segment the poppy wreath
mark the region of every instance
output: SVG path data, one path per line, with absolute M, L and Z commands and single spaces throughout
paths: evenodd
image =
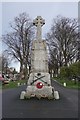
M 42 82 L 38 82 L 36 85 L 37 88 L 40 89 L 43 87 L 43 83 Z

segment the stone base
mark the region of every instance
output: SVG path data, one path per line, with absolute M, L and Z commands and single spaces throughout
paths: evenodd
M 48 94 L 48 92 L 45 92 L 43 95 L 43 91 L 41 95 L 41 91 L 39 94 L 39 91 L 33 92 L 32 93 L 31 88 L 30 91 L 25 92 L 27 91 L 22 91 L 20 97 L 21 101 L 23 99 L 29 99 L 33 97 L 35 97 L 39 99 L 44 98 L 52 99 L 57 100 L 59 100 L 59 95 L 58 91 L 55 91 L 51 93 L 53 94 Z M 50 88 L 47 89 L 46 87 L 44 91 L 45 91 L 49 89 L 50 91 Z M 30 88 L 30 86 L 28 87 Z
M 20 95 L 20 99 L 25 99 L 26 92 L 24 91 L 22 91 Z
M 43 86 L 43 88 L 41 89 L 39 89 L 35 86 L 28 86 L 26 90 L 26 92 L 25 97 L 28 98 L 33 97 L 42 98 L 40 97 L 47 98 L 45 97 L 49 98 L 53 98 L 54 97 L 53 93 L 53 89 L 52 86 Z
M 59 99 L 59 95 L 58 91 L 54 91 L 54 97 L 57 101 Z
M 24 92 L 23 90 L 21 93 L 20 99 L 26 99 L 24 98 L 28 99 L 32 97 L 37 97 L 38 99 L 42 98 L 55 99 L 59 99 L 59 95 L 58 91 L 56 91 L 55 92 L 54 87 L 51 86 L 50 75 L 49 73 L 42 72 L 40 73 L 31 73 L 28 81 L 26 91 Z

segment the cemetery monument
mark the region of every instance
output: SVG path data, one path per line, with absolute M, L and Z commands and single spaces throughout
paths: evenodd
M 57 90 L 56 92 L 54 89 L 55 88 L 51 86 L 50 73 L 49 75 L 48 68 L 48 59 L 47 48 L 46 41 L 42 39 L 42 27 L 45 23 L 45 21 L 41 16 L 37 16 L 37 18 L 33 20 L 33 25 L 35 25 L 37 29 L 36 34 L 36 40 L 34 40 L 32 44 L 31 57 L 31 73 L 28 80 L 26 91 L 22 91 L 20 97 L 20 99 L 30 98 L 32 97 L 36 97 L 40 99 L 41 98 L 55 99 L 59 99 L 59 95 Z

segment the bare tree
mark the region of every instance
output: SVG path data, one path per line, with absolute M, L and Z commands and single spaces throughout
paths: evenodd
M 19 14 L 19 16 L 14 18 L 14 23 L 12 24 L 10 24 L 12 29 L 12 32 L 5 35 L 3 35 L 3 41 L 8 47 L 8 52 L 13 58 L 18 60 L 20 63 L 20 74 L 22 74 L 24 70 L 22 69 L 25 69 L 25 73 L 24 74 L 26 79 L 27 75 L 28 71 L 27 73 L 27 67 L 28 63 L 29 53 L 31 42 L 33 38 L 33 30 L 32 26 L 33 26 L 30 17 L 29 19 L 29 15 L 25 13 L 21 13 L 23 14 Z
M 6 50 L 5 49 L 2 53 L 0 60 L 1 58 L 1 68 L 2 66 L 1 70 L 2 68 L 2 73 L 8 74 L 7 73 L 7 69 L 8 69 L 11 62 L 9 58 L 8 54 Z
M 77 19 L 71 19 L 59 16 L 58 15 L 56 19 L 54 19 L 51 29 L 52 30 L 48 33 L 47 34 L 46 40 L 47 40 L 49 46 L 50 54 L 51 61 L 56 61 L 54 62 L 55 64 L 56 67 L 57 65 L 56 70 L 59 65 L 59 67 L 64 66 L 66 66 L 72 63 L 77 60 L 78 51 L 77 47 L 78 33 L 78 23 Z

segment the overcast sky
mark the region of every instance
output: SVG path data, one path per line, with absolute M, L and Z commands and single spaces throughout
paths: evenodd
M 9 23 L 13 21 L 14 17 L 18 16 L 20 13 L 24 12 L 28 13 L 30 17 L 32 20 L 36 18 L 37 16 L 41 16 L 45 19 L 45 23 L 46 23 L 43 27 L 43 37 L 44 39 L 45 35 L 49 30 L 51 26 L 52 22 L 53 19 L 58 15 L 59 15 L 71 18 L 78 18 L 78 3 L 76 2 L 47 2 L 49 3 L 45 2 L 41 3 L 42 2 L 29 2 L 31 3 L 27 2 L 5 2 L 3 3 L 2 4 L 2 34 L 6 34 L 5 33 L 10 31 Z M 18 66 L 17 69 L 18 71 Z M 0 33 L 1 35 L 1 31 Z
M 66 17 L 73 18 L 78 17 L 78 3 L 76 2 L 51 2 L 53 3 L 49 2 L 51 3 L 43 2 L 45 3 L 35 2 L 31 3 L 33 2 L 28 3 L 30 2 L 8 2 L 6 3 L 2 3 L 2 24 L 3 22 L 2 27 L 2 32 L 3 34 L 9 31 L 9 23 L 13 21 L 14 17 L 18 16 L 20 12 L 21 13 L 24 12 L 28 13 L 31 19 L 33 20 L 35 17 L 40 15 L 41 16 L 45 19 L 46 23 L 44 27 L 43 28 L 43 36 L 44 38 L 44 34 L 48 31 L 49 31 L 49 29 L 51 25 L 53 18 L 54 18 L 58 15 L 61 15 Z

